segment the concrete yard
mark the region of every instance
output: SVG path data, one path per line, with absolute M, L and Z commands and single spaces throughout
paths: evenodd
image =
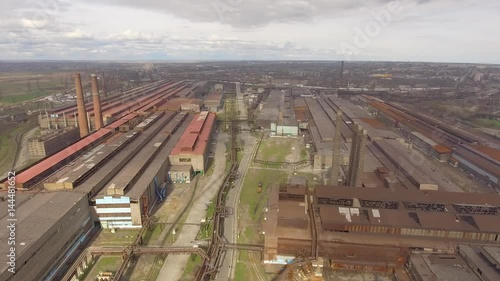
M 209 182 L 202 188 L 202 195 L 195 200 L 192 205 L 187 216 L 185 223 L 199 224 L 202 219 L 205 218 L 206 208 L 209 203 L 217 192 L 224 178 L 225 166 L 225 159 L 224 155 L 225 151 L 225 143 L 227 139 L 227 135 L 221 133 L 216 136 L 215 161 L 215 167 Z M 182 276 L 184 269 L 189 258 L 189 255 L 168 255 L 158 276 L 157 280 L 179 280 Z M 173 244 L 173 246 L 193 246 L 195 243 L 196 236 L 199 230 L 199 225 L 185 225 L 176 233 L 177 239 Z

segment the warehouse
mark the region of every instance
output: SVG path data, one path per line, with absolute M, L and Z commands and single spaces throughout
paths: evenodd
M 220 110 L 222 106 L 222 100 L 223 96 L 222 94 L 222 90 L 217 90 L 212 93 L 208 95 L 204 98 L 204 109 L 209 111 L 212 112 L 218 112 L 219 108 Z
M 277 259 L 292 255 L 300 251 L 311 254 L 315 253 L 314 240 L 320 245 L 316 250 L 320 256 L 337 256 L 339 263 L 358 263 L 369 262 L 376 267 L 388 263 L 394 266 L 401 266 L 409 247 L 420 248 L 427 248 L 431 251 L 448 251 L 461 242 L 477 242 L 491 244 L 500 244 L 500 196 L 493 196 L 485 194 L 469 194 L 454 192 L 408 190 L 386 190 L 350 187 L 316 186 L 313 194 L 306 196 L 307 191 L 306 187 L 282 186 L 271 191 L 269 208 L 263 228 L 266 235 L 264 257 L 270 264 Z M 366 252 L 369 247 L 384 246 L 378 249 L 379 255 L 369 256 Z M 354 251 L 359 255 L 357 260 L 346 261 L 342 254 L 352 255 Z M 316 236 L 311 228 L 317 229 Z M 348 249 L 341 248 L 348 243 Z
M 464 259 L 455 254 L 412 254 L 407 262 L 406 267 L 408 273 L 412 280 L 419 281 L 425 281 L 429 280 L 442 281 L 452 280 L 457 281 L 482 281 L 476 275 L 472 269 L 468 267 Z
M 16 187 L 26 189 L 32 188 L 43 179 L 57 171 L 66 165 L 70 164 L 75 159 L 81 156 L 86 151 L 98 145 L 106 138 L 112 134 L 112 130 L 103 127 L 102 129 L 93 133 L 62 150 L 37 162 L 33 165 L 17 172 L 19 173 L 16 178 Z
M 11 281 L 41 280 L 65 257 L 66 253 L 81 242 L 93 225 L 86 194 L 77 192 L 41 192 L 34 194 L 21 193 L 16 193 L 16 227 L 15 232 L 16 246 L 16 274 L 7 271 L 8 261 L 7 253 L 9 248 L 7 231 L 0 231 L 0 275 L 0 280 Z M 2 229 L 7 229 L 8 215 L 7 201 L 0 201 L 0 217 Z
M 428 174 L 422 171 L 425 160 L 420 157 L 416 154 L 413 156 L 409 153 L 410 151 L 405 149 L 402 144 L 396 141 L 382 140 L 374 141 L 375 146 L 381 150 L 388 159 L 390 159 L 392 163 L 398 167 L 399 171 L 403 173 L 410 181 L 420 189 L 433 190 L 438 190 L 438 184 L 431 179 Z
M 412 254 L 409 259 L 406 267 L 409 274 L 413 280 L 420 281 L 434 280 L 439 281 L 455 280 L 458 281 L 480 281 L 484 280 L 489 281 L 500 280 L 500 247 L 494 246 L 477 246 L 459 245 L 457 253 L 451 254 Z
M 454 192 L 463 192 L 463 190 L 449 180 L 445 179 L 443 175 L 436 172 L 438 169 L 435 163 L 426 159 L 416 151 L 395 140 L 377 140 L 373 142 L 375 147 L 379 149 L 397 168 L 397 172 L 402 174 L 418 188 L 424 190 L 437 190 L 437 189 Z
M 500 154 L 496 149 L 491 148 L 469 145 L 460 145 L 453 150 L 452 157 L 459 162 L 459 167 L 474 175 L 479 179 L 495 187 L 500 188 Z
M 169 156 L 169 159 L 172 166 L 191 166 L 194 173 L 199 173 L 204 174 L 207 168 L 209 152 L 209 144 L 215 130 L 215 114 L 204 111 L 199 114 L 195 115 L 193 119 L 184 133 L 173 149 Z
M 450 158 L 452 151 L 451 149 L 445 146 L 435 142 L 435 141 L 423 134 L 417 131 L 413 131 L 405 125 L 402 124 L 400 127 L 400 131 L 401 135 L 411 143 L 417 146 L 420 150 L 441 162 L 447 162 Z
M 312 98 L 304 98 L 308 108 L 311 117 L 308 127 L 314 150 L 313 167 L 316 170 L 323 170 L 331 168 L 333 153 L 333 142 L 335 134 L 335 127 L 329 116 L 325 112 L 319 103 L 317 99 Z
M 308 125 L 309 115 L 307 109 L 307 105 L 304 99 L 300 97 L 301 98 L 295 98 L 293 101 L 293 106 L 295 114 L 299 129 L 304 130 L 308 129 Z
M 49 133 L 43 135 L 39 137 L 28 140 L 28 152 L 31 157 L 45 157 L 53 154 L 65 147 L 66 147 L 80 139 L 80 136 L 78 128 L 67 128 L 53 131 Z
M 134 162 L 121 162 L 122 166 L 95 198 L 95 214 L 100 223 L 102 228 L 141 228 L 145 219 L 150 213 L 155 204 L 164 200 L 166 196 L 164 185 L 167 180 L 167 172 L 170 166 L 168 159 L 164 156 L 171 152 L 187 125 L 186 119 L 187 113 L 181 113 L 176 115 L 172 111 L 157 118 L 153 117 L 144 121 L 151 123 L 155 120 L 154 124 L 136 139 L 140 140 L 144 137 L 144 145 L 134 156 Z
M 278 136 L 298 136 L 298 124 L 293 107 L 293 104 L 291 96 L 288 92 L 284 95 L 281 95 L 279 104 L 280 116 L 276 125 L 271 124 L 271 134 L 274 134 Z
M 190 183 L 193 175 L 192 167 L 190 166 L 171 166 L 169 170 L 168 171 L 168 182 L 171 183 Z
M 271 129 L 271 124 L 275 124 L 278 123 L 280 112 L 280 103 L 281 97 L 285 92 L 273 90 L 268 96 L 263 107 L 256 120 L 256 126 L 259 128 L 270 131 Z
M 66 263 L 77 255 L 101 218 L 101 225 L 114 227 L 115 214 L 119 213 L 117 221 L 120 226 L 131 226 L 122 222 L 123 213 L 135 221 L 133 227 L 140 227 L 156 202 L 165 199 L 165 182 L 170 165 L 166 156 L 171 152 L 192 118 L 187 113 L 167 112 L 152 113 L 161 99 L 154 99 L 135 108 L 143 113 L 131 112 L 103 128 L 84 137 L 72 145 L 18 172 L 16 179 L 17 192 L 16 197 L 16 239 L 16 275 L 7 272 L 7 255 L 0 259 L 0 280 L 42 280 L 46 277 L 58 279 Z M 0 201 L 0 219 L 7 224 L 7 201 Z M 0 232 L 1 252 L 8 252 L 6 232 Z M 128 214 L 109 209 L 115 208 L 128 209 Z M 118 200 L 120 205 L 110 206 L 105 203 L 115 204 Z M 118 199 L 109 201 L 106 197 Z M 22 188 L 31 190 L 24 192 Z

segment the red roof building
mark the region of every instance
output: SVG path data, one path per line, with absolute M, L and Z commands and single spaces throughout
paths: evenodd
M 171 165 L 192 166 L 194 172 L 205 173 L 209 150 L 208 146 L 215 127 L 216 114 L 207 112 L 202 112 L 195 116 L 184 133 L 181 137 L 176 145 L 173 149 L 169 157 Z

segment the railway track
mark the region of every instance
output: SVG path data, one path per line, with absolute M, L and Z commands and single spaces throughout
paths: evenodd
M 202 265 L 199 270 L 195 280 L 199 281 L 212 279 L 216 274 L 224 249 L 224 241 L 223 237 L 224 233 L 224 221 L 226 214 L 226 194 L 231 187 L 230 183 L 234 178 L 234 176 L 238 169 L 237 151 L 238 152 L 237 144 L 238 122 L 235 120 L 231 120 L 230 126 L 231 134 L 231 152 L 230 154 L 231 166 L 230 170 L 226 173 L 224 180 L 217 194 L 216 202 L 216 209 L 213 220 L 214 224 L 214 232 L 211 239 L 207 253 L 208 258 L 204 260 Z
M 11 171 L 15 170 L 17 162 L 18 162 L 22 148 L 22 140 L 25 134 L 32 130 L 35 127 L 29 126 L 22 131 L 17 133 L 14 138 L 16 145 L 16 153 L 14 158 L 13 161 Z
M 460 141 L 466 143 L 472 143 L 470 144 L 478 143 L 478 140 L 472 137 L 456 131 L 455 129 L 451 128 L 447 125 L 440 122 L 435 121 L 430 118 L 419 113 L 413 112 L 404 108 L 393 103 L 386 103 L 390 106 L 406 114 L 411 116 L 417 120 L 421 123 L 424 123 L 433 128 L 438 129 L 448 135 L 451 140 Z

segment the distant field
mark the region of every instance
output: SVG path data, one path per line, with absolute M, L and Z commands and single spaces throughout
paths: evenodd
M 71 76 L 67 73 L 49 73 L 45 74 L 25 73 L 0 73 L 0 103 L 8 104 L 17 103 L 53 94 L 64 90 L 68 87 L 71 87 Z
M 480 127 L 490 128 L 495 129 L 500 129 L 500 121 L 492 119 L 487 119 L 477 118 L 472 121 L 473 123 L 474 124 Z
M 15 126 L 12 126 L 6 129 L 2 129 L 0 132 L 0 177 L 11 169 L 18 149 L 18 145 L 19 145 L 16 141 L 16 136 L 20 135 L 28 131 L 36 126 L 36 123 L 33 122 L 29 123 L 21 123 Z

